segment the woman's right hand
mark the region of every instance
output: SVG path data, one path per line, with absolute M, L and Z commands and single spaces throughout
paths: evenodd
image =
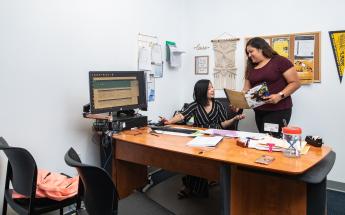
M 241 120 L 245 118 L 245 114 L 239 114 L 235 116 L 234 119 L 237 120 Z
M 160 122 L 164 125 L 166 125 L 171 124 L 168 119 L 164 118 L 166 117 L 159 116 L 160 120 Z

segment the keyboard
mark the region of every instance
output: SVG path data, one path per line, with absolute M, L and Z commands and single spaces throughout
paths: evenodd
M 171 132 L 181 133 L 188 134 L 192 134 L 198 131 L 196 130 L 189 129 L 177 128 L 166 126 L 151 126 L 151 129 L 154 130 L 164 131 Z

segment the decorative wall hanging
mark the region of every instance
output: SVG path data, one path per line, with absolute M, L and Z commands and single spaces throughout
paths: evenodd
M 220 39 L 216 39 L 212 40 L 215 57 L 214 76 L 214 89 L 223 89 L 225 88 L 230 89 L 236 89 L 236 73 L 237 69 L 235 65 L 235 53 L 237 42 L 240 38 L 235 38 L 231 35 L 230 38 Z M 220 37 L 224 35 L 227 33 L 223 33 Z

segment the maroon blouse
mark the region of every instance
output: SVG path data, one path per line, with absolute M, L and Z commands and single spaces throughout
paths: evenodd
M 261 68 L 257 69 L 253 69 L 249 71 L 248 79 L 252 87 L 253 87 L 264 82 L 267 84 L 270 94 L 274 94 L 278 93 L 284 89 L 288 84 L 283 75 L 284 72 L 293 67 L 293 64 L 286 58 L 279 55 L 274 55 L 271 59 L 266 65 Z M 257 110 L 264 110 L 271 111 L 288 109 L 292 107 L 292 100 L 290 96 L 288 96 L 280 101 L 276 104 L 265 104 L 254 109 Z

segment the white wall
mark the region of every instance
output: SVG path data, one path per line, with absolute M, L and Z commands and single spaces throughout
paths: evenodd
M 236 55 L 239 74 L 237 84 L 240 90 L 243 81 L 244 49 L 243 38 L 248 36 L 280 34 L 297 32 L 322 31 L 321 75 L 322 83 L 302 87 L 293 97 L 295 103 L 291 124 L 302 126 L 305 134 L 318 134 L 338 153 L 337 161 L 328 179 L 345 182 L 345 173 L 340 170 L 345 158 L 343 142 L 345 138 L 342 123 L 345 119 L 344 84 L 340 85 L 328 36 L 328 30 L 344 30 L 344 25 L 339 16 L 345 3 L 332 0 L 325 2 L 320 0 L 308 1 L 279 1 L 269 0 L 249 3 L 245 1 L 205 0 L 178 1 L 168 0 L 160 1 L 156 0 L 144 1 L 137 0 L 121 1 L 62 0 L 58 1 L 40 0 L 22 1 L 18 0 L 0 1 L 0 98 L 1 102 L 0 117 L 0 135 L 6 138 L 10 144 L 27 148 L 34 156 L 39 167 L 61 172 L 74 173 L 71 169 L 64 164 L 63 157 L 68 148 L 72 146 L 81 153 L 82 159 L 90 163 L 98 163 L 98 148 L 91 140 L 91 121 L 81 118 L 82 105 L 89 101 L 88 84 L 88 70 L 135 70 L 137 66 L 137 34 L 140 32 L 158 36 L 162 44 L 166 40 L 176 41 L 179 46 L 186 49 L 182 69 L 172 70 L 166 67 L 162 79 L 156 79 L 156 101 L 149 105 L 148 117 L 155 120 L 158 115 L 168 116 L 184 102 L 191 101 L 192 89 L 196 79 L 213 77 L 209 76 L 194 76 L 194 54 L 207 53 L 211 56 L 210 71 L 212 73 L 213 55 L 211 48 L 205 52 L 197 52 L 192 48 L 199 43 L 211 46 L 210 40 L 225 32 L 241 38 Z M 241 122 L 241 128 L 247 130 L 255 130 L 253 115 L 249 110 L 247 119 Z M 5 160 L 2 159 L 0 167 L 0 183 L 3 184 Z
M 12 0 L 0 2 L 0 98 L 1 102 L 0 117 L 0 134 L 12 145 L 23 147 L 27 148 L 33 155 L 39 167 L 60 172 L 75 173 L 72 169 L 65 165 L 63 157 L 68 148 L 72 146 L 80 153 L 83 160 L 90 163 L 98 164 L 99 156 L 99 149 L 91 140 L 91 120 L 82 119 L 82 106 L 89 102 L 88 71 L 95 70 L 137 70 L 137 38 L 139 32 L 158 36 L 162 44 L 167 40 L 175 41 L 183 48 L 187 42 L 183 34 L 185 30 L 185 9 L 183 1 L 170 0 L 160 1 L 143 1 L 137 0 L 123 1 L 61 0 L 57 1 L 49 0 L 34 0 L 28 1 Z M 171 115 L 173 111 L 179 108 L 185 99 L 180 96 L 184 94 L 183 89 L 178 87 L 178 80 L 183 80 L 184 69 L 174 70 L 165 67 L 163 78 L 156 80 L 157 102 L 149 105 L 148 117 L 157 121 L 159 115 Z M 2 192 L 6 161 L 1 158 L 0 173 L 0 187 Z M 0 194 L 0 205 L 2 205 L 2 194 Z
M 345 139 L 345 133 L 343 124 L 345 119 L 345 84 L 340 84 L 331 46 L 328 31 L 339 30 L 344 30 L 345 26 L 339 15 L 343 13 L 345 2 L 333 0 L 328 1 L 314 0 L 300 0 L 278 1 L 274 0 L 256 1 L 201 0 L 189 1 L 188 9 L 192 15 L 189 19 L 190 24 L 189 39 L 192 47 L 200 42 L 211 47 L 210 40 L 226 32 L 241 39 L 236 53 L 236 64 L 238 71 L 237 88 L 242 90 L 244 70 L 244 38 L 254 36 L 321 31 L 321 83 L 301 87 L 293 96 L 294 105 L 291 124 L 302 127 L 304 135 L 320 135 L 326 144 L 332 147 L 337 154 L 337 159 L 333 169 L 329 175 L 328 179 L 345 183 L 345 174 L 341 166 L 345 164 L 345 147 L 343 143 Z M 256 131 L 253 112 L 246 110 L 247 118 L 240 122 L 240 130 Z M 211 68 L 213 61 L 213 52 L 210 48 L 207 52 L 211 57 Z M 217 95 L 223 95 L 222 91 L 218 91 Z M 208 78 L 213 79 L 209 74 Z

